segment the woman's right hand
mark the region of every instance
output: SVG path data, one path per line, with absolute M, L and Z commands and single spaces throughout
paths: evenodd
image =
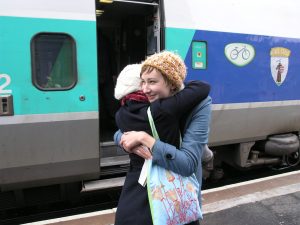
M 133 153 L 140 156 L 141 157 L 145 159 L 151 159 L 152 157 L 152 156 L 150 151 L 146 146 L 140 145 L 135 147 L 130 151 Z

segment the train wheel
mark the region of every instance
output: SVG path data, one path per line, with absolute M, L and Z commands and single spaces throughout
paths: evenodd
M 286 157 L 286 161 L 289 166 L 295 166 L 299 164 L 300 162 L 300 149 L 298 149 L 298 151 L 291 154 Z

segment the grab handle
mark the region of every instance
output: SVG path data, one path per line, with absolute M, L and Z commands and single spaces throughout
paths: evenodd
M 10 116 L 14 114 L 13 107 L 13 97 L 12 95 L 9 95 L 5 96 L 0 96 L 0 116 Z

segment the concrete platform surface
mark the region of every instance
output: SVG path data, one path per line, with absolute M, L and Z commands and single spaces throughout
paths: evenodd
M 263 178 L 217 188 L 202 191 L 202 201 L 204 218 L 200 225 L 300 225 L 300 171 L 295 171 L 289 173 Z M 116 208 L 108 210 L 49 220 L 32 223 L 29 225 L 43 225 L 47 224 L 56 225 L 112 225 L 114 222 L 114 216 Z

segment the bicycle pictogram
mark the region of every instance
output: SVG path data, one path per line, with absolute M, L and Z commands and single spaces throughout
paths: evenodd
M 245 46 L 240 49 L 239 49 L 238 45 L 237 47 L 233 47 L 235 48 L 230 52 L 230 58 L 233 60 L 237 59 L 241 54 L 242 59 L 246 60 L 250 57 L 251 53 L 250 52 L 246 47 L 247 46 Z

